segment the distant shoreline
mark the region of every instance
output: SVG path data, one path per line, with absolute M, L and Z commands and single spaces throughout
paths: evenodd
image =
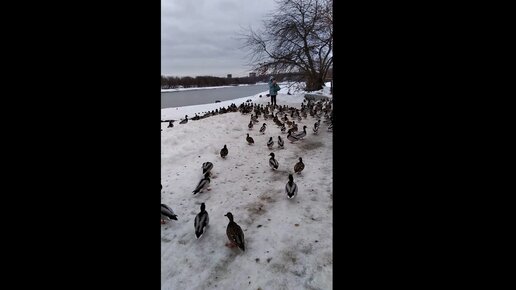
M 202 90 L 208 89 L 227 88 L 243 86 L 248 86 L 259 85 L 268 84 L 266 83 L 259 82 L 255 84 L 241 84 L 237 85 L 221 86 L 200 87 L 189 88 L 185 88 L 165 89 L 161 89 L 161 93 L 174 92 L 183 91 Z

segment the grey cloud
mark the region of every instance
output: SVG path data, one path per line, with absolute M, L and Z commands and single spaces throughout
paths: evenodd
M 161 39 L 161 69 L 163 75 L 182 76 L 190 76 L 207 75 L 224 76 L 230 73 L 236 76 L 246 76 L 249 69 L 246 65 L 248 61 L 246 57 L 247 51 L 241 50 L 242 42 L 237 38 L 241 28 L 251 26 L 256 29 L 265 17 L 275 6 L 274 0 L 259 1 L 241 0 L 162 0 Z

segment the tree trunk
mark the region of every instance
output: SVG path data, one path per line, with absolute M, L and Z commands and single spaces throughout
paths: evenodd
M 319 74 L 315 75 L 308 75 L 307 78 L 306 82 L 306 86 L 305 90 L 308 91 L 315 91 L 320 90 L 323 88 L 324 82 L 321 75 Z

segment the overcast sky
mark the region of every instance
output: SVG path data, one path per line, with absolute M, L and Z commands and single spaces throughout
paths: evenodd
M 237 77 L 248 76 L 250 69 L 246 65 L 249 60 L 246 56 L 247 52 L 242 49 L 243 42 L 237 38 L 242 26 L 245 28 L 250 26 L 255 30 L 261 28 L 263 21 L 276 7 L 274 0 L 161 0 L 161 74 L 167 76 L 207 76 L 226 77 L 227 73 Z

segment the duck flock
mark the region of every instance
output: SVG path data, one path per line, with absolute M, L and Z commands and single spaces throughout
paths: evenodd
M 286 104 L 274 108 L 263 99 L 237 105 L 227 102 L 217 110 L 198 113 L 218 105 L 200 107 L 194 117 L 193 107 L 161 111 L 169 125 L 164 122 L 162 126 L 162 285 L 163 289 L 247 289 L 250 282 L 251 289 L 304 289 L 310 286 L 314 289 L 328 289 L 332 274 L 331 239 L 332 188 L 331 137 L 333 113 L 331 100 L 317 101 L 302 100 L 299 93 L 290 98 L 284 98 Z M 194 281 L 189 279 L 193 270 L 200 279 Z M 224 245 L 230 249 L 223 251 Z
M 200 116 L 196 114 L 191 120 L 200 120 L 211 116 L 233 112 L 239 112 L 243 115 L 249 115 L 249 124 L 241 124 L 250 132 L 256 132 L 253 128 L 263 122 L 256 134 L 263 135 L 267 134 L 268 123 L 272 126 L 271 122 L 280 129 L 281 134 L 286 134 L 286 139 L 290 142 L 289 146 L 295 146 L 307 138 L 307 125 L 303 126 L 302 129 L 298 128 L 298 122 L 306 121 L 309 115 L 315 121 L 311 129 L 312 133 L 310 138 L 316 138 L 323 123 L 327 131 L 333 131 L 333 115 L 332 100 L 321 100 L 317 101 L 303 100 L 300 109 L 286 105 L 273 107 L 269 104 L 265 105 L 246 102 L 237 107 L 233 104 L 204 114 Z M 228 240 L 227 247 L 237 247 L 245 252 L 245 237 L 241 227 L 235 222 L 232 212 L 228 211 L 225 215 L 228 219 L 226 230 Z M 192 195 L 201 194 L 211 190 L 210 186 L 212 171 L 215 165 L 211 162 L 203 162 L 202 167 L 202 177 L 192 191 Z M 198 239 L 202 237 L 209 223 L 209 216 L 206 210 L 206 204 L 202 202 L 199 211 L 195 217 L 192 232 Z M 294 180 L 294 175 L 290 173 L 284 177 L 287 181 L 284 188 L 285 199 L 294 199 L 298 193 L 298 187 Z M 164 224 L 169 221 L 179 222 L 178 216 L 172 209 L 173 205 L 161 204 L 161 223 Z M 286 148 L 282 137 L 278 135 L 276 140 L 271 135 L 264 147 L 264 154 L 275 147 L 279 149 Z M 268 164 L 271 170 L 278 170 L 279 162 L 275 157 L 275 153 L 271 152 L 267 155 L 270 156 Z M 294 174 L 299 176 L 305 167 L 301 156 L 293 166 Z M 220 156 L 223 160 L 230 154 L 230 150 L 225 143 L 220 150 Z M 256 146 L 251 133 L 246 133 L 245 140 L 250 146 Z M 187 115 L 178 124 L 187 125 L 189 120 Z M 173 128 L 173 120 L 169 120 L 168 128 Z
M 269 103 L 266 105 L 246 102 L 237 107 L 234 103 L 227 107 L 221 107 L 211 111 L 203 112 L 199 116 L 196 112 L 194 117 L 189 119 L 187 114 L 178 124 L 187 124 L 190 119 L 194 121 L 207 118 L 213 116 L 233 112 L 239 112 L 243 114 L 252 114 L 248 126 L 249 129 L 253 129 L 254 125 L 259 123 L 258 117 L 263 116 L 264 120 L 272 119 L 275 124 L 279 126 L 282 132 L 286 131 L 286 123 L 293 132 L 298 132 L 298 125 L 294 122 L 297 120 L 307 119 L 308 112 L 311 117 L 317 118 L 317 121 L 314 125 L 313 132 L 317 134 L 320 124 L 323 115 L 329 132 L 333 130 L 333 119 L 332 100 L 318 101 L 305 100 L 301 105 L 301 109 L 299 109 L 285 105 L 274 108 Z M 168 122 L 168 128 L 173 128 L 175 120 L 162 120 L 162 122 Z M 260 129 L 260 133 L 265 133 L 267 124 L 263 123 Z M 280 115 L 281 119 L 277 117 Z M 291 119 L 288 118 L 289 114 Z

